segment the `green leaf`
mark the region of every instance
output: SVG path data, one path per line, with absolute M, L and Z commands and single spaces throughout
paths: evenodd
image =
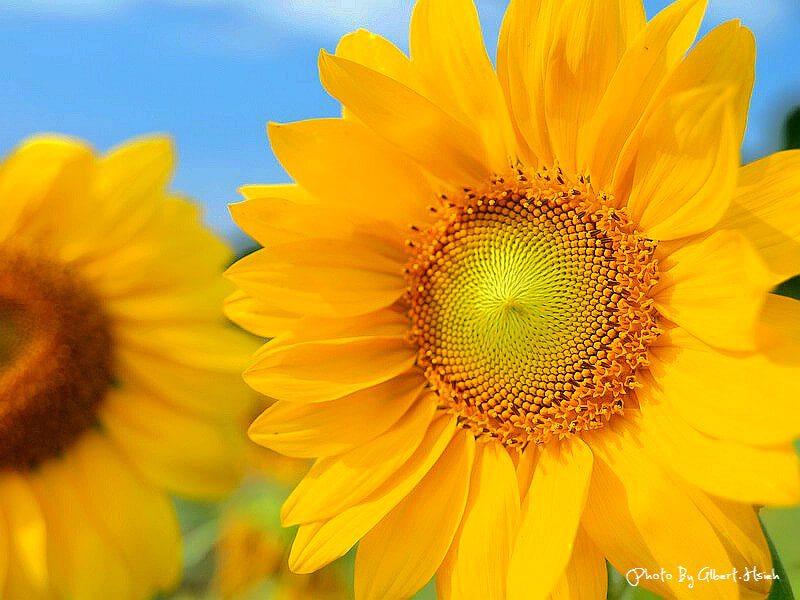
M 794 600 L 794 596 L 791 587 L 788 575 L 779 557 L 774 544 L 762 521 L 762 528 L 768 543 L 773 563 L 773 568 L 778 578 L 773 580 L 769 595 L 767 600 Z

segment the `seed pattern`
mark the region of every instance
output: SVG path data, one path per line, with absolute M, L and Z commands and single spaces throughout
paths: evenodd
M 602 427 L 615 414 L 621 414 L 636 383 L 636 370 L 647 365 L 647 348 L 660 333 L 653 301 L 649 296 L 659 277 L 654 242 L 642 235 L 608 194 L 594 191 L 586 176 L 569 182 L 559 168 L 530 171 L 518 169 L 508 176 L 495 178 L 485 189 L 466 189 L 459 199 L 441 197 L 440 205 L 431 209 L 440 216 L 434 225 L 411 242 L 412 255 L 407 268 L 409 313 L 412 340 L 419 347 L 417 361 L 446 408 L 458 415 L 461 426 L 519 448 Z

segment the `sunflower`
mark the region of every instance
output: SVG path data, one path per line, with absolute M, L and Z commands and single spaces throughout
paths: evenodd
M 638 585 L 668 597 L 755 598 L 766 594 L 771 563 L 755 505 L 796 503 L 800 498 L 800 475 L 791 442 L 800 432 L 800 304 L 768 293 L 774 285 L 800 269 L 800 227 L 792 220 L 800 203 L 800 152 L 781 153 L 740 168 L 739 153 L 754 74 L 753 36 L 736 21 L 721 25 L 692 47 L 706 7 L 703 0 L 679 0 L 647 22 L 640 0 L 512 0 L 502 25 L 495 71 L 485 51 L 476 10 L 470 0 L 419 0 L 412 16 L 409 58 L 381 37 L 360 30 L 343 38 L 334 54 L 320 53 L 322 85 L 344 105 L 343 117 L 269 126 L 273 150 L 296 184 L 243 187 L 246 201 L 231 207 L 238 224 L 266 247 L 240 261 L 228 273 L 241 289 L 228 300 L 228 315 L 254 332 L 271 337 L 244 375 L 251 387 L 279 400 L 250 427 L 252 439 L 279 452 L 317 460 L 282 508 L 284 525 L 299 525 L 288 565 L 299 573 L 314 571 L 357 545 L 355 592 L 358 599 L 407 598 L 434 576 L 442 599 L 605 598 L 608 561 L 622 573 L 648 571 Z M 691 590 L 681 571 L 695 577 Z
M 169 141 L 158 138 L 136 141 L 99 158 L 82 142 L 46 136 L 22 144 L 0 167 L 0 337 L 0 596 L 7 600 L 71 598 L 75 600 L 147 598 L 178 583 L 181 569 L 180 531 L 169 493 L 205 499 L 226 493 L 238 480 L 244 444 L 237 431 L 240 418 L 251 403 L 252 392 L 237 382 L 251 349 L 249 338 L 226 323 L 219 306 L 229 291 L 221 273 L 230 251 L 201 225 L 196 206 L 166 191 L 173 160 Z

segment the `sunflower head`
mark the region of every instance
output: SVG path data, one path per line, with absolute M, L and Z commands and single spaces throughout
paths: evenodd
M 239 380 L 252 348 L 252 339 L 231 327 L 219 309 L 228 289 L 220 271 L 229 259 L 229 249 L 203 228 L 195 205 L 167 191 L 174 155 L 169 141 L 159 137 L 134 141 L 100 157 L 83 142 L 45 135 L 24 143 L 0 164 L 0 408 L 0 597 L 12 599 L 76 598 L 81 600 L 144 599 L 175 587 L 181 576 L 181 536 L 171 495 L 213 499 L 229 492 L 242 474 L 245 441 L 240 421 L 253 405 L 254 397 Z
M 250 386 L 278 400 L 251 425 L 250 436 L 260 444 L 292 456 L 318 458 L 282 508 L 283 525 L 299 525 L 288 563 L 297 572 L 312 572 L 358 545 L 355 588 L 358 600 L 410 597 L 435 575 L 439 598 L 605 598 L 608 559 L 621 573 L 642 566 L 655 573 L 679 564 L 690 571 L 769 570 L 770 557 L 753 505 L 800 501 L 800 469 L 790 441 L 800 434 L 800 358 L 797 304 L 768 294 L 780 278 L 800 271 L 800 227 L 786 219 L 800 203 L 799 153 L 786 153 L 740 168 L 739 155 L 754 72 L 754 38 L 737 21 L 721 25 L 695 44 L 706 2 L 678 0 L 647 22 L 640 0 L 512 0 L 502 26 L 495 69 L 485 50 L 477 13 L 471 0 L 418 0 L 411 21 L 410 56 L 379 36 L 361 30 L 343 38 L 334 54 L 320 53 L 321 83 L 343 106 L 343 117 L 269 126 L 272 149 L 296 184 L 247 187 L 232 211 L 237 222 L 265 247 L 228 270 L 241 290 L 228 300 L 229 316 L 270 338 L 244 375 Z M 698 597 L 766 596 L 768 583 L 722 579 L 704 583 Z M 684 597 L 688 590 L 677 579 L 640 584 L 667 597 Z

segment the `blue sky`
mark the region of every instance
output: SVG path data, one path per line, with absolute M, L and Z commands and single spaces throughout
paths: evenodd
M 237 200 L 236 188 L 242 184 L 288 181 L 269 149 L 265 126 L 269 120 L 282 122 L 338 114 L 339 109 L 319 85 L 316 64 L 319 48 L 334 49 L 339 36 L 364 26 L 407 48 L 407 29 L 413 3 L 406 0 L 0 0 L 0 37 L 5 51 L 0 54 L 0 150 L 4 155 L 26 136 L 46 130 L 82 137 L 103 151 L 127 138 L 151 132 L 166 132 L 174 138 L 181 158 L 173 187 L 204 203 L 209 224 L 237 245 L 244 241 L 229 218 L 226 204 Z M 758 45 L 757 79 L 743 155 L 749 160 L 769 153 L 778 148 L 782 118 L 792 106 L 800 104 L 800 0 L 711 0 L 703 31 L 737 16 L 754 31 Z M 478 0 L 487 42 L 492 53 L 507 0 Z M 668 4 L 667 0 L 645 1 L 650 16 Z

